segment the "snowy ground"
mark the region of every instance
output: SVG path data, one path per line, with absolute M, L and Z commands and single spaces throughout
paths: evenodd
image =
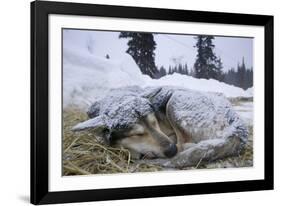
M 239 114 L 242 118 L 248 125 L 252 125 L 253 121 L 253 102 L 251 101 L 242 101 L 238 103 L 239 104 L 234 105 L 234 108 Z

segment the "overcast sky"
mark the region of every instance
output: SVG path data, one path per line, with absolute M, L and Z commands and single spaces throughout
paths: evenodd
M 111 59 L 120 59 L 128 47 L 127 44 L 128 39 L 118 39 L 119 32 L 100 31 L 78 30 L 64 30 L 64 44 L 68 44 L 79 45 L 84 44 L 90 51 L 94 55 L 105 57 L 107 53 Z M 196 48 L 194 48 L 196 41 L 192 35 L 156 34 L 154 38 L 156 42 L 155 60 L 157 67 L 164 66 L 167 70 L 170 64 L 172 66 L 178 63 L 187 63 L 188 67 L 192 69 L 196 56 Z M 215 36 L 215 40 L 213 42 L 215 46 L 215 52 L 217 56 L 221 57 L 225 72 L 232 67 L 236 69 L 238 62 L 241 62 L 243 57 L 245 58 L 246 67 L 253 67 L 253 39 L 249 38 L 233 37 L 225 37 Z

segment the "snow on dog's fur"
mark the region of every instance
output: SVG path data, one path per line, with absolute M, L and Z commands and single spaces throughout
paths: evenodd
M 132 155 L 135 159 L 148 158 L 164 158 L 166 161 L 159 161 L 163 166 L 172 167 L 178 167 L 193 166 L 202 161 L 211 161 L 231 155 L 238 155 L 243 146 L 247 140 L 248 132 L 242 120 L 232 108 L 228 100 L 221 94 L 199 92 L 182 88 L 165 86 L 167 87 L 153 87 L 142 89 L 138 87 L 130 87 L 114 89 L 104 98 L 94 103 L 88 110 L 88 115 L 90 119 L 73 127 L 73 131 L 89 129 L 102 141 L 113 146 L 120 147 L 124 147 L 130 150 Z

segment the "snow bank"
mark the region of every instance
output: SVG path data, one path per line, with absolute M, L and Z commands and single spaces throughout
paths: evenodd
M 69 48 L 64 48 L 63 59 L 63 91 L 64 105 L 75 104 L 86 106 L 92 102 L 98 97 L 104 96 L 109 89 L 133 85 L 144 85 L 146 77 L 142 75 L 139 69 L 133 60 L 129 55 L 125 55 L 120 61 L 113 61 L 103 58 L 94 56 L 87 52 L 81 52 L 77 53 Z
M 246 90 L 246 92 L 247 94 L 252 97 L 253 95 L 253 87 L 249 88 Z
M 83 107 L 87 107 L 96 100 L 105 96 L 110 89 L 128 86 L 134 86 L 136 85 L 141 87 L 154 86 L 164 86 L 168 85 L 173 86 L 178 86 L 195 90 L 214 92 L 219 92 L 224 94 L 228 97 L 248 97 L 252 95 L 252 92 L 243 90 L 239 88 L 214 80 L 198 79 L 189 76 L 177 74 L 169 75 L 157 80 L 153 79 L 146 75 L 143 75 L 131 56 L 125 54 L 118 60 L 107 59 L 104 57 L 97 57 L 91 53 L 91 40 L 86 38 L 84 43 L 73 41 L 73 44 L 68 43 L 64 43 L 63 52 L 63 98 L 64 106 L 69 105 L 78 105 Z M 64 42 L 70 41 L 72 38 L 65 38 Z
M 158 80 L 153 80 L 149 82 L 150 86 L 161 86 L 165 85 L 178 86 L 195 90 L 201 91 L 216 92 L 223 93 L 225 96 L 230 97 L 249 97 L 250 93 L 245 91 L 242 89 L 216 80 L 210 79 L 209 80 L 205 79 L 199 79 L 189 76 L 188 76 L 175 73 L 173 75 L 169 75 L 165 76 Z
M 237 112 L 247 125 L 253 125 L 253 102 L 240 102 L 240 104 L 235 106 L 234 107 L 235 111 Z

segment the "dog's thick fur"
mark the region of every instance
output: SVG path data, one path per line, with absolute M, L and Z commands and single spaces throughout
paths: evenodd
M 181 88 L 167 87 L 160 87 L 143 89 L 136 87 L 129 87 L 127 88 L 112 90 L 110 94 L 106 97 L 96 102 L 89 108 L 88 115 L 90 119 L 77 125 L 73 129 L 74 131 L 90 129 L 103 141 L 113 146 L 124 147 L 130 150 L 133 157 L 137 159 L 146 158 L 170 158 L 163 166 L 172 167 L 182 167 L 195 165 L 200 161 L 210 161 L 232 155 L 237 155 L 247 140 L 248 132 L 242 120 L 234 110 L 228 100 L 222 94 L 207 93 L 199 92 Z

